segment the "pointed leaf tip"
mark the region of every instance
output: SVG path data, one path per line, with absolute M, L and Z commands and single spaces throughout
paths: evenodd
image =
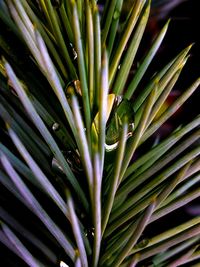
M 167 27 L 171 21 L 171 18 L 169 18 L 166 24 Z
M 4 65 L 8 62 L 7 61 L 3 55 L 1 58 Z

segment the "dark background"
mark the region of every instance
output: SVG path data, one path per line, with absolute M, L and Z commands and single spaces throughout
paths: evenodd
M 150 30 L 152 30 L 152 34 L 155 34 L 157 30 L 161 28 L 168 18 L 171 18 L 171 20 L 167 34 L 163 42 L 163 44 L 156 62 L 155 65 L 163 65 L 163 63 L 167 62 L 177 54 L 183 49 L 192 43 L 194 43 L 190 53 L 191 55 L 182 73 L 178 83 L 175 87 L 175 90 L 182 91 L 188 87 L 192 82 L 200 76 L 200 12 L 199 14 L 200 1 L 196 0 L 185 0 L 166 14 L 160 7 L 160 10 L 152 9 L 152 16 L 150 20 Z M 200 109 L 199 104 L 200 99 L 199 88 L 194 94 L 187 102 L 184 106 L 182 113 L 182 119 L 184 116 L 184 120 L 193 118 L 195 115 L 199 114 Z

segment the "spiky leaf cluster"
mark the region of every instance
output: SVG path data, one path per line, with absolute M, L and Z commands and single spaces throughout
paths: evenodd
M 0 3 L 1 34 L 0 45 L 3 56 L 0 63 L 0 111 L 1 123 L 0 162 L 1 201 L 0 214 L 1 220 L 0 241 L 25 262 L 29 266 L 133 266 L 178 266 L 184 264 L 196 264 L 200 256 L 199 244 L 200 228 L 200 218 L 196 217 L 188 219 L 184 218 L 167 226 L 161 226 L 171 218 L 174 212 L 200 196 L 200 159 L 199 134 L 200 116 L 174 130 L 167 137 L 156 142 L 152 142 L 155 133 L 187 100 L 197 88 L 200 82 L 199 78 L 177 98 L 164 112 L 159 112 L 178 79 L 187 60 L 191 46 L 187 47 L 161 69 L 154 73 L 148 82 L 143 82 L 145 73 L 159 48 L 168 28 L 168 21 L 155 39 L 133 73 L 132 69 L 149 17 L 151 1 L 141 0 L 133 0 L 130 11 L 124 19 L 120 15 L 126 1 L 120 0 L 106 1 L 104 6 L 98 5 L 98 1 L 88 0 L 53 1 L 49 0 L 5 0 Z M 11 267 L 16 264 L 5 257 Z

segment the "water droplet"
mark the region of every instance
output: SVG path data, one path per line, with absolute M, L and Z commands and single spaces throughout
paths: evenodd
M 70 151 L 64 152 L 64 155 L 69 165 L 72 170 L 72 171 L 77 172 L 82 172 L 83 170 L 79 154 L 75 151 L 74 151 L 68 150 Z
M 77 53 L 75 49 L 74 48 L 72 49 L 74 57 L 73 59 L 76 60 L 77 58 Z
M 63 155 L 65 158 L 69 166 L 73 172 L 79 173 L 83 171 L 83 169 L 79 154 L 75 151 L 74 151 L 68 150 L 70 151 L 62 151 Z M 61 165 L 59 163 L 55 157 L 53 157 L 51 165 L 54 172 L 58 174 L 65 174 L 63 169 Z
M 52 130 L 55 131 L 57 131 L 59 129 L 60 125 L 56 122 L 52 125 Z
M 85 218 L 86 215 L 83 213 L 81 213 L 80 216 L 82 219 Z
M 81 88 L 81 84 L 80 80 L 75 80 L 73 81 L 76 93 L 80 95 L 81 97 L 82 93 Z
M 52 160 L 52 167 L 54 171 L 60 173 L 64 174 L 63 168 L 61 166 L 58 162 L 56 158 L 54 157 Z
M 119 71 L 121 67 L 121 64 L 119 64 L 117 68 Z
M 70 48 L 71 46 L 73 56 L 73 60 L 76 60 L 77 58 L 77 53 L 72 43 L 70 43 Z
M 69 267 L 69 265 L 65 263 L 65 262 L 61 260 L 60 263 L 60 267 Z
M 71 96 L 74 92 L 78 98 L 79 97 L 82 96 L 81 85 L 80 81 L 78 80 L 74 80 L 70 82 L 69 82 L 66 87 L 66 95 L 69 100 Z
M 90 240 L 92 238 L 93 240 L 94 234 L 94 227 L 92 227 L 90 228 L 85 231 L 85 236 L 89 238 Z
M 117 148 L 121 131 L 122 131 L 123 121 L 125 117 L 128 121 L 128 129 L 127 138 L 131 137 L 133 133 L 134 129 L 134 111 L 132 105 L 132 103 L 126 99 L 124 99 L 120 96 L 117 96 L 111 113 L 111 117 L 108 122 L 107 124 L 106 137 L 106 143 L 105 147 L 107 152 L 111 151 Z
M 117 8 L 114 12 L 113 17 L 114 20 L 118 19 L 120 15 L 119 9 L 118 11 Z
M 114 104 L 116 108 L 122 101 L 123 99 L 123 96 L 121 95 L 117 95 L 115 98 Z
M 135 248 L 138 248 L 136 249 L 141 248 L 142 248 L 146 247 L 149 243 L 149 239 L 146 238 L 142 240 L 137 244 L 136 243 Z

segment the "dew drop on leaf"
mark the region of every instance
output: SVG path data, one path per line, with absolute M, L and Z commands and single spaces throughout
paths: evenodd
M 92 227 L 88 229 L 85 231 L 85 236 L 89 238 L 89 239 L 93 239 L 94 235 L 94 227 Z
M 105 145 L 107 152 L 111 151 L 117 148 L 119 140 L 123 125 L 123 121 L 125 117 L 128 122 L 128 129 L 127 138 L 128 138 L 133 135 L 134 129 L 134 113 L 133 106 L 132 102 L 119 96 L 116 96 L 115 103 L 113 107 L 113 109 L 111 113 L 110 118 L 107 123 L 106 136 L 106 145 Z
M 81 166 L 81 161 L 79 155 L 77 151 L 73 151 L 69 150 L 70 151 L 65 152 L 64 155 L 68 163 L 72 170 L 72 171 L 77 172 L 79 172 L 83 171 L 82 164 Z
M 70 82 L 69 82 L 66 87 L 66 93 L 67 99 L 70 99 L 73 93 L 74 94 L 75 94 L 78 98 L 82 96 L 81 85 L 80 81 L 78 80 L 74 80 Z
M 149 239 L 146 238 L 142 240 L 134 247 L 137 248 L 142 248 L 146 247 L 149 243 Z
M 60 125 L 56 122 L 52 125 L 52 130 L 55 131 L 57 131 L 59 129 Z
M 119 10 L 115 10 L 115 11 L 113 15 L 113 19 L 116 20 L 119 18 L 120 14 Z
M 70 43 L 70 48 L 71 46 L 73 56 L 73 60 L 76 60 L 77 58 L 77 53 L 72 43 Z
M 60 263 L 60 267 L 69 267 L 69 265 L 65 263 L 65 262 L 61 260 Z
M 52 163 L 52 169 L 57 173 L 63 173 L 64 174 L 63 168 L 62 168 L 55 157 L 53 157 L 52 161 L 51 165 Z

